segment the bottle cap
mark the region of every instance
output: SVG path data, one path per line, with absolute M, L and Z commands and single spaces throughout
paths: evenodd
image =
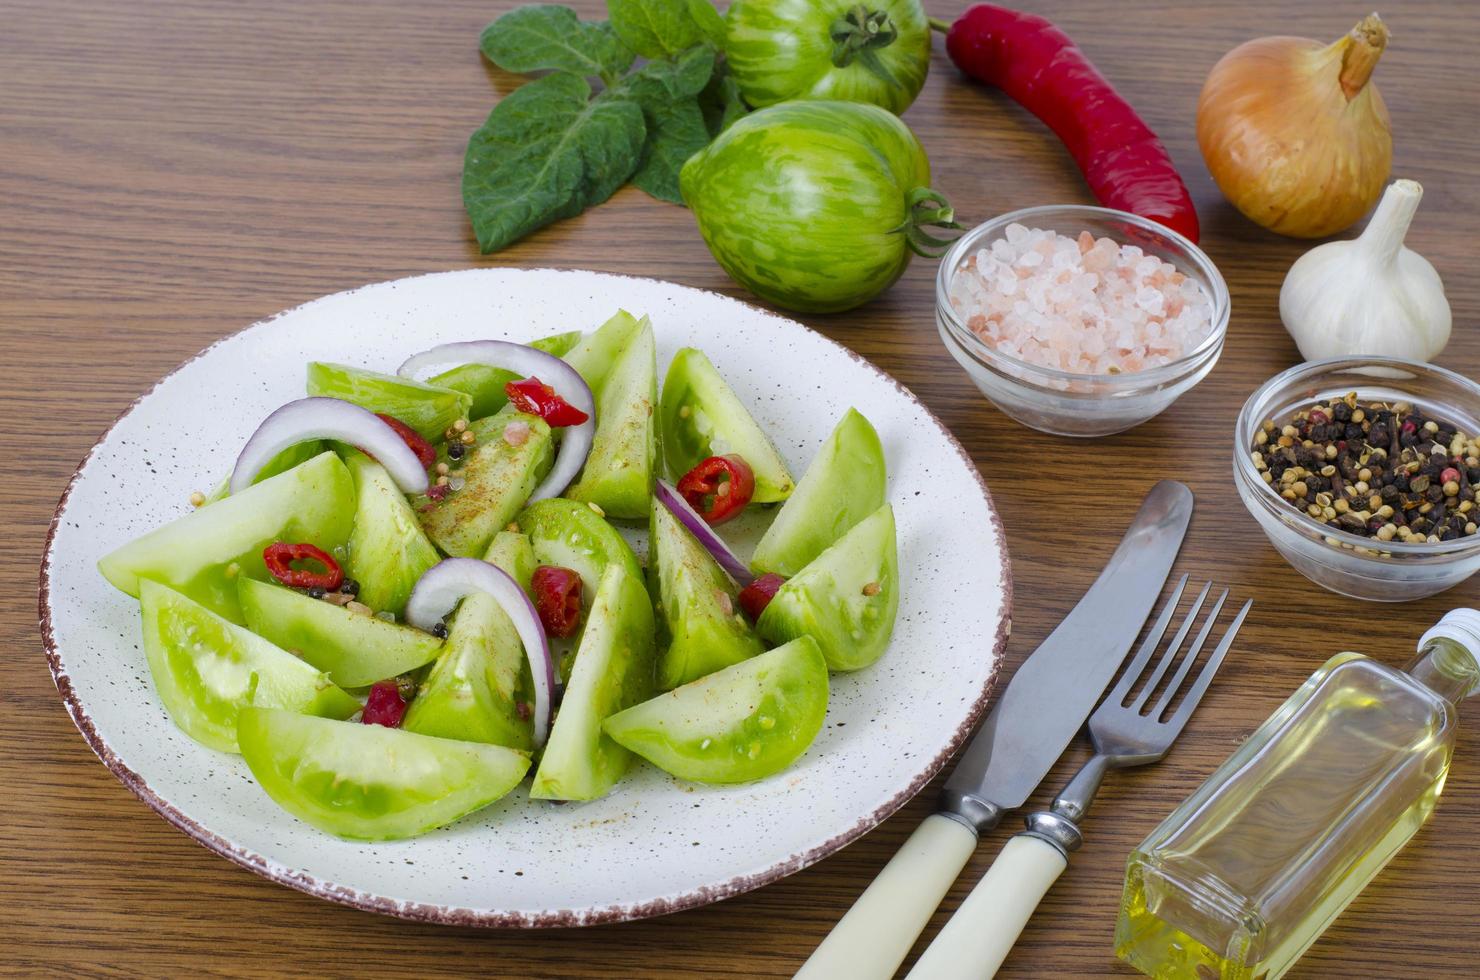
M 1476 662 L 1480 664 L 1480 611 L 1469 608 L 1458 608 L 1449 611 L 1418 640 L 1418 649 L 1422 650 L 1432 639 L 1446 638 L 1458 643 L 1467 649 Z

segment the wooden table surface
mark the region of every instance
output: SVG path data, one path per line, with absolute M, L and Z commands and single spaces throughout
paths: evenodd
M 460 205 L 458 182 L 465 139 L 514 80 L 480 61 L 477 33 L 506 3 L 341 0 L 226 3 L 203 0 L 0 0 L 0 477 L 0 785 L 2 972 L 183 975 L 196 973 L 571 976 L 789 976 L 933 804 L 934 786 L 864 839 L 807 870 L 738 899 L 656 920 L 576 931 L 489 932 L 407 923 L 326 903 L 273 884 L 208 853 L 150 812 L 102 767 L 70 723 L 48 674 L 34 617 L 42 537 L 67 476 L 111 420 L 158 378 L 214 339 L 274 312 L 346 287 L 429 271 L 502 265 L 579 267 L 659 277 L 744 297 L 710 259 L 687 212 L 626 188 L 607 204 L 490 257 L 479 256 Z M 1268 546 L 1229 483 L 1230 428 L 1247 393 L 1298 356 L 1278 321 L 1277 287 L 1306 244 L 1261 232 L 1222 202 L 1195 149 L 1192 115 L 1202 78 L 1220 54 L 1246 38 L 1275 32 L 1334 39 L 1368 9 L 1336 2 L 1043 0 L 1031 4 L 1073 35 L 1168 143 L 1200 206 L 1204 246 L 1228 279 L 1234 312 L 1225 352 L 1213 375 L 1161 417 L 1127 434 L 1084 443 L 1029 433 L 986 404 L 939 345 L 932 319 L 932 263 L 919 260 L 885 297 L 851 314 L 800 319 L 875 361 L 918 394 L 959 436 L 983 471 L 1008 530 L 1016 592 L 1009 667 L 1034 648 L 1090 583 L 1142 494 L 1160 476 L 1189 482 L 1200 503 L 1178 567 L 1258 600 L 1233 658 L 1168 761 L 1109 780 L 1087 825 L 1088 839 L 1002 969 L 1011 977 L 1124 975 L 1110 946 L 1126 853 L 1330 653 L 1352 647 L 1401 664 L 1420 633 L 1449 607 L 1480 602 L 1480 581 L 1407 606 L 1370 605 L 1328 594 L 1300 577 Z M 1408 244 L 1433 261 L 1448 286 L 1456 333 L 1439 363 L 1473 375 L 1480 369 L 1473 229 L 1480 218 L 1480 77 L 1473 71 L 1480 7 L 1433 1 L 1384 8 L 1395 38 L 1376 75 L 1395 122 L 1395 175 L 1419 179 L 1427 193 Z M 1480 812 L 1480 718 L 1470 717 L 1438 815 L 1309 952 L 1292 977 L 1476 976 L 1480 885 L 1473 858 Z M 1032 117 L 953 71 L 938 39 L 928 87 L 905 117 L 929 150 L 938 184 L 968 223 L 1032 204 L 1089 200 L 1064 151 Z M 1015 828 L 1015 818 L 987 839 L 932 926 L 937 928 Z M 1051 791 L 1085 752 L 1079 745 L 1047 781 Z M 931 2 L 943 18 L 964 5 Z

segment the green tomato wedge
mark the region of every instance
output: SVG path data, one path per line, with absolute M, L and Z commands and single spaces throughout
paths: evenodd
M 543 420 L 507 407 L 495 415 L 475 421 L 468 427 L 476 439 L 460 466 L 447 456 L 447 446 L 439 448 L 438 461 L 450 463 L 456 476 L 464 481 L 462 488 L 450 493 L 439 502 L 423 495 L 413 498 L 412 503 L 430 540 L 451 556 L 481 557 L 496 533 L 508 525 L 549 470 L 554 456 L 552 432 Z M 517 422 L 529 428 L 524 441 L 516 446 L 503 437 L 506 426 Z
M 562 498 L 551 498 L 534 503 L 517 516 L 515 523 L 527 538 L 537 564 L 569 568 L 581 575 L 583 607 L 589 609 L 595 600 L 597 586 L 608 566 L 618 564 L 633 578 L 642 578 L 642 570 L 632 549 L 615 528 L 585 504 Z M 528 588 L 529 577 L 515 579 Z
M 886 467 L 882 446 L 874 427 L 857 410 L 849 409 L 812 461 L 790 499 L 783 506 L 753 552 L 750 567 L 759 574 L 772 573 L 792 577 L 861 520 L 876 511 L 885 501 Z
M 620 310 L 595 331 L 584 336 L 563 358 L 579 372 L 598 398 L 606 378 L 624 350 L 629 346 L 638 329 L 639 321 L 625 310 Z
M 325 673 L 164 585 L 144 579 L 140 591 L 144 649 L 157 692 L 175 725 L 196 741 L 217 751 L 237 753 L 237 725 L 239 710 L 250 705 L 280 708 L 302 713 L 345 719 L 361 709 L 359 702 L 334 685 Z
M 631 753 L 602 732 L 601 723 L 609 716 L 644 700 L 653 694 L 654 648 L 653 610 L 644 585 L 618 562 L 607 566 L 589 612 L 572 671 L 530 792 L 532 799 L 591 800 L 602 796 L 628 771 Z
M 330 552 L 343 547 L 351 531 L 355 497 L 354 486 L 348 470 L 333 452 L 324 452 L 309 461 L 211 505 L 196 510 L 105 555 L 98 563 L 99 571 L 112 585 L 137 598 L 142 578 L 166 584 L 233 622 L 242 622 L 236 577 L 267 577 L 262 551 L 275 541 L 308 542 Z
M 714 455 L 739 454 L 755 473 L 754 503 L 775 503 L 789 498 L 795 482 L 777 449 L 703 352 L 694 348 L 683 348 L 675 354 L 663 382 L 660 415 L 660 429 L 664 462 L 669 478 L 676 482 L 701 461 Z
M 387 610 L 399 616 L 403 611 L 412 589 L 422 574 L 440 560 L 440 556 L 425 534 L 406 498 L 383 467 L 361 452 L 350 453 L 346 462 L 356 485 L 357 499 L 353 529 L 348 540 L 348 575 L 359 583 L 358 600 L 378 611 Z
M 484 558 L 511 576 L 527 594 L 532 595 L 531 583 L 534 570 L 539 564 L 528 534 L 505 530 L 495 535 Z
M 350 366 L 323 362 L 309 362 L 307 374 L 307 395 L 326 396 L 348 401 L 376 413 L 392 416 L 415 430 L 430 441 L 437 441 L 454 421 L 468 416 L 473 399 L 467 394 L 393 375 L 384 374 Z
M 467 394 L 472 400 L 468 418 L 477 419 L 492 415 L 504 407 L 508 400 L 505 387 L 509 382 L 519 380 L 524 376 L 514 372 L 481 364 L 464 364 L 432 377 L 426 383 Z M 581 331 L 572 331 L 530 341 L 528 346 L 560 357 L 570 351 L 583 338 Z
M 650 533 L 651 564 L 656 570 L 659 618 L 667 644 L 659 659 L 657 682 L 662 690 L 676 687 L 761 653 L 763 646 L 736 605 L 738 588 L 704 547 L 665 506 L 653 506 Z
M 380 726 L 337 721 L 270 709 L 248 708 L 241 712 L 238 735 L 244 760 L 267 794 L 288 812 L 319 829 L 346 839 L 381 841 L 408 838 L 442 827 L 501 798 L 520 782 L 530 763 L 526 754 L 501 746 L 443 739 Z
M 324 442 L 319 440 L 313 440 L 291 446 L 283 450 L 267 462 L 253 479 L 253 485 L 291 469 L 317 456 L 326 449 Z M 229 496 L 230 475 L 220 481 L 215 488 L 206 498 L 206 503 L 212 503 Z
M 349 610 L 286 587 L 243 578 L 240 584 L 240 601 L 249 628 L 271 642 L 298 655 L 318 669 L 325 671 L 336 684 L 348 688 L 358 688 L 411 671 L 436 658 L 443 650 L 442 641 L 422 631 Z
M 895 622 L 899 599 L 897 548 L 893 510 L 887 503 L 860 523 L 778 590 L 756 624 L 762 636 L 777 644 L 805 635 L 816 639 L 830 668 L 841 671 L 861 669 L 875 662 L 887 648 Z
M 829 693 L 827 665 L 815 641 L 801 637 L 785 645 L 719 671 L 607 718 L 603 730 L 620 744 L 677 777 L 705 783 L 739 783 L 765 778 L 784 770 L 805 752 L 820 730 L 825 717 Z
M 655 341 L 650 321 L 644 316 L 638 323 L 630 339 L 599 384 L 592 385 L 597 407 L 594 440 L 579 478 L 564 494 L 571 499 L 598 505 L 606 515 L 616 519 L 646 520 L 651 506 L 657 443 L 655 417 L 657 394 Z

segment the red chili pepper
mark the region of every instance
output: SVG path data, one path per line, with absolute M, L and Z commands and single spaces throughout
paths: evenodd
M 1044 18 L 990 4 L 976 4 L 950 26 L 945 45 L 952 60 L 966 75 L 999 88 L 1050 127 L 1066 145 L 1100 203 L 1157 221 L 1197 243 L 1199 232 L 1197 216 L 1190 195 L 1162 143 L 1068 36 Z
M 767 573 L 756 578 L 739 593 L 739 602 L 742 608 L 753 621 L 757 621 L 786 580 L 783 576 L 773 573 Z
M 313 544 L 277 542 L 266 547 L 262 553 L 267 570 L 279 581 L 288 586 L 299 588 L 321 588 L 327 591 L 337 590 L 344 580 L 344 573 L 332 556 Z M 313 561 L 323 566 L 323 573 L 292 567 L 294 561 Z
M 399 728 L 408 705 L 395 680 L 383 680 L 372 686 L 362 715 L 362 723 L 380 725 L 390 728 Z
M 551 427 L 566 427 L 582 424 L 588 420 L 589 415 L 567 402 L 550 386 L 542 382 L 536 377 L 508 382 L 504 388 L 510 402 L 519 411 L 540 417 Z
M 580 621 L 581 611 L 581 577 L 575 570 L 558 566 L 541 565 L 534 570 L 531 580 L 531 587 L 535 597 L 535 605 L 546 634 L 557 637 L 569 637 L 575 633 Z
M 424 468 L 430 468 L 436 461 L 436 453 L 431 444 L 413 429 L 395 417 L 380 413 L 376 413 L 379 418 L 392 428 L 415 454 Z
M 711 525 L 722 523 L 739 515 L 753 495 L 755 484 L 753 470 L 740 455 L 712 456 L 700 462 L 678 482 L 677 489 L 689 504 Z

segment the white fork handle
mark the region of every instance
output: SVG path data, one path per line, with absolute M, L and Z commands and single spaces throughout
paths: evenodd
M 1020 833 L 1009 840 L 991 867 L 912 968 L 906 980 L 978 980 L 994 976 L 1047 891 L 1066 868 L 1067 862 L 1060 849 L 1040 838 Z
M 796 980 L 890 980 L 974 851 L 978 835 L 961 822 L 939 813 L 927 817 L 808 959 L 796 975 Z

